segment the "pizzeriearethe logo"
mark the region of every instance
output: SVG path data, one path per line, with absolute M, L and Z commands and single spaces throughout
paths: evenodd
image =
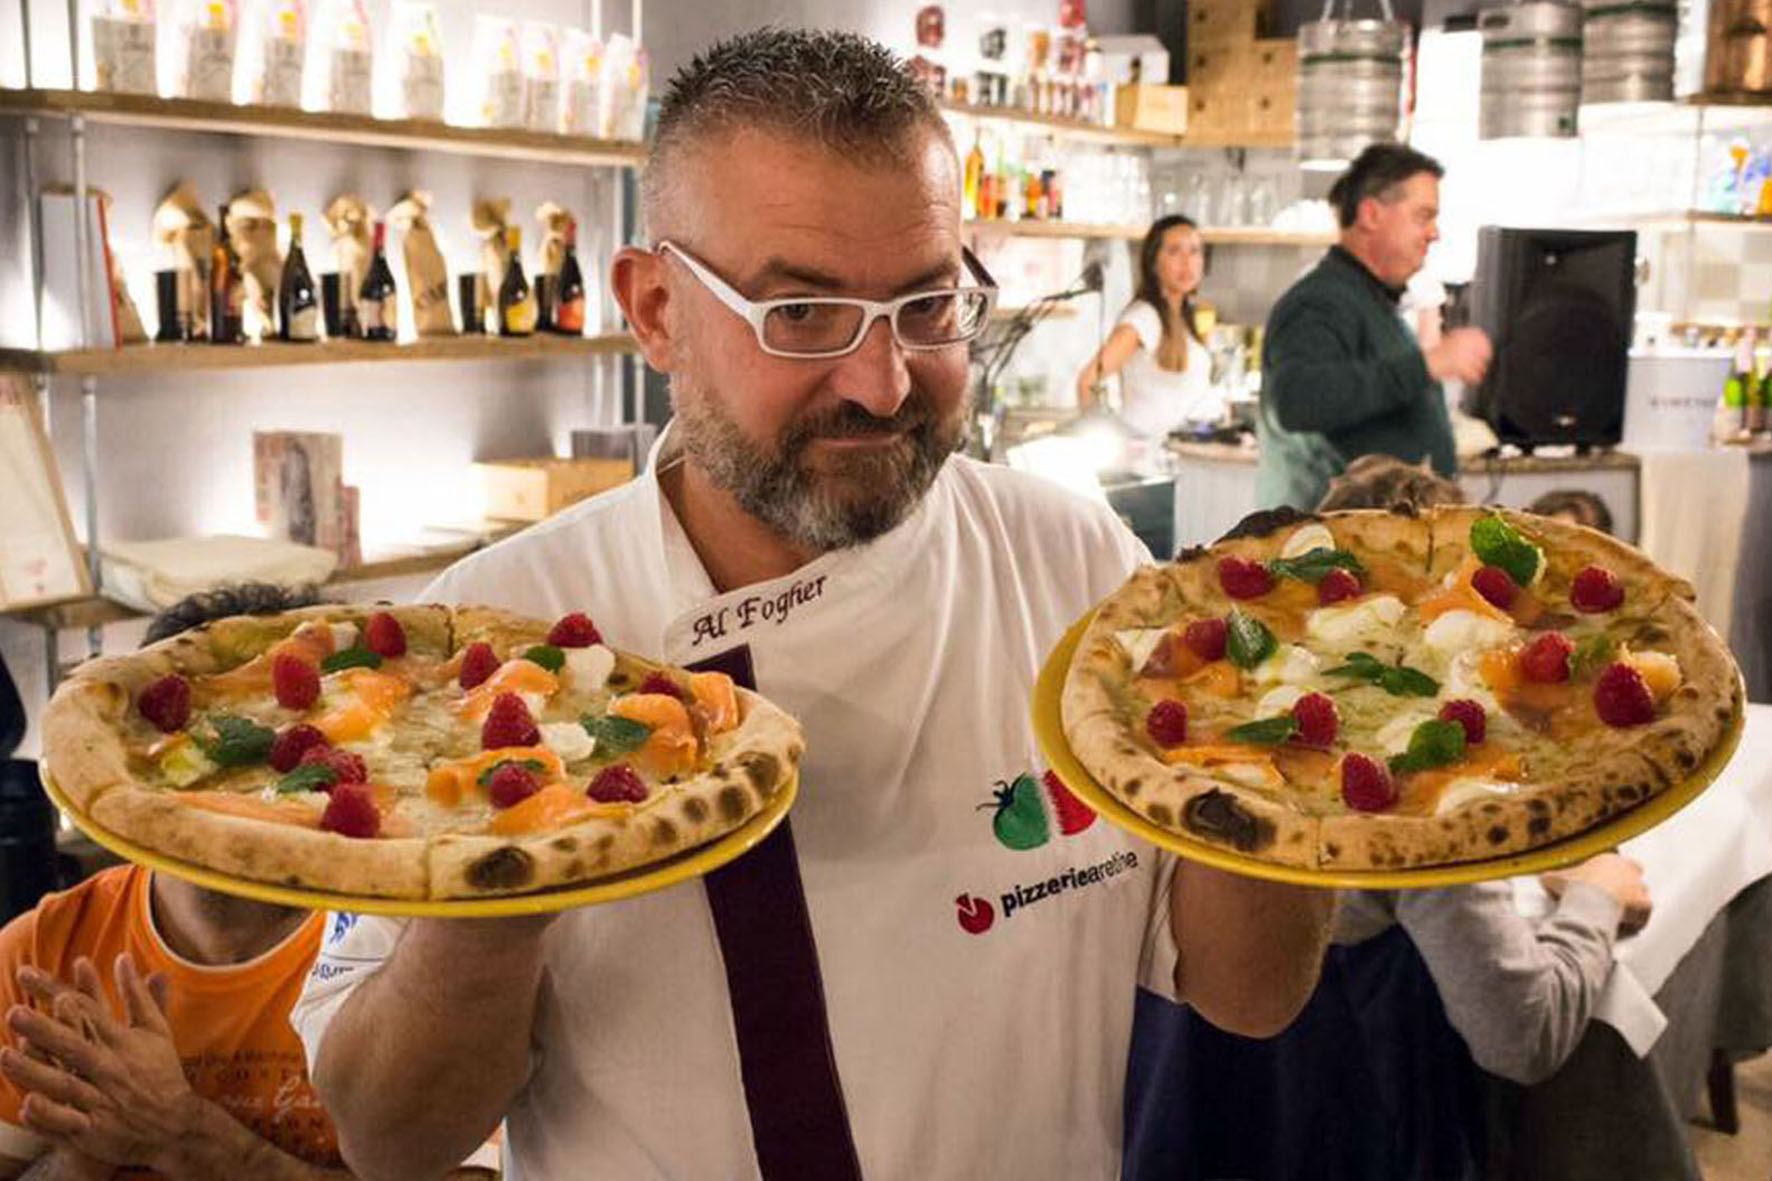
M 1096 814 L 1067 788 L 1053 771 L 1047 770 L 1039 780 L 1032 773 L 1023 773 L 1011 781 L 997 780 L 992 799 L 978 806 L 980 810 L 992 809 L 992 831 L 999 843 L 1011 850 L 1024 851 L 1041 847 L 1052 841 L 1054 829 L 1064 838 L 1083 832 L 1095 822 Z M 957 922 L 967 933 L 977 935 L 988 931 L 996 920 L 996 910 L 986 898 L 963 893 L 955 899 Z M 1003 898 L 1005 919 L 1020 904 L 1014 891 Z

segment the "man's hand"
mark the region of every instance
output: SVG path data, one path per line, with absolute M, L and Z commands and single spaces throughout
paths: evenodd
M 1462 327 L 1446 333 L 1437 344 L 1423 353 L 1429 374 L 1436 381 L 1455 380 L 1471 385 L 1482 382 L 1493 354 L 1491 342 L 1483 330 L 1473 327 Z
M 1603 853 L 1573 867 L 1540 875 L 1541 883 L 1552 896 L 1560 898 L 1568 883 L 1583 882 L 1599 887 L 1617 900 L 1622 908 L 1619 929 L 1619 934 L 1629 934 L 1641 929 L 1650 920 L 1652 901 L 1639 863 L 1616 853 Z
M 102 993 L 96 967 L 84 956 L 75 962 L 72 986 L 30 966 L 18 970 L 20 987 L 43 1011 L 19 1005 L 7 1012 L 5 1020 L 24 1048 L 0 1050 L 0 1071 L 26 1094 L 20 1113 L 26 1125 L 56 1145 L 111 1164 L 156 1166 L 176 1150 L 192 1119 L 192 1106 L 201 1102 L 187 1083 L 164 1013 L 165 979 L 144 980 L 127 952 L 115 960 L 115 981 L 127 1015 L 122 1022 L 113 1017 Z

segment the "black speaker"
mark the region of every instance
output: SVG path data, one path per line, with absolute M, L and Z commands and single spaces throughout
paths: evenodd
M 1479 233 L 1478 264 L 1470 295 L 1470 321 L 1490 334 L 1496 354 L 1483 385 L 1465 390 L 1464 411 L 1488 422 L 1501 441 L 1522 446 L 1572 444 L 1584 447 L 1614 445 L 1621 439 L 1628 359 L 1635 305 L 1636 236 L 1633 231 L 1588 231 L 1483 227 Z

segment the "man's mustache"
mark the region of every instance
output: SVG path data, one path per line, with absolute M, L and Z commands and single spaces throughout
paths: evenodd
M 875 416 L 857 403 L 845 401 L 829 410 L 797 423 L 792 433 L 794 443 L 803 442 L 812 438 L 864 438 L 908 432 L 925 424 L 931 417 L 924 399 L 914 395 L 905 401 L 895 413 L 888 417 Z

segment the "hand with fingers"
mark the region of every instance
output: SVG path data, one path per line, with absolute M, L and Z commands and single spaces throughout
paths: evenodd
M 113 978 L 125 1012 L 121 1020 L 112 1013 L 103 993 L 97 968 L 85 957 L 75 961 L 72 984 L 28 966 L 18 970 L 18 984 L 36 1006 L 15 1005 L 6 1013 L 6 1023 L 19 1045 L 0 1050 L 0 1071 L 26 1095 L 20 1114 L 27 1126 L 61 1149 L 115 1165 L 147 1166 L 164 1172 L 201 1103 L 186 1079 L 165 1015 L 165 979 L 145 979 L 127 952 L 116 959 Z

